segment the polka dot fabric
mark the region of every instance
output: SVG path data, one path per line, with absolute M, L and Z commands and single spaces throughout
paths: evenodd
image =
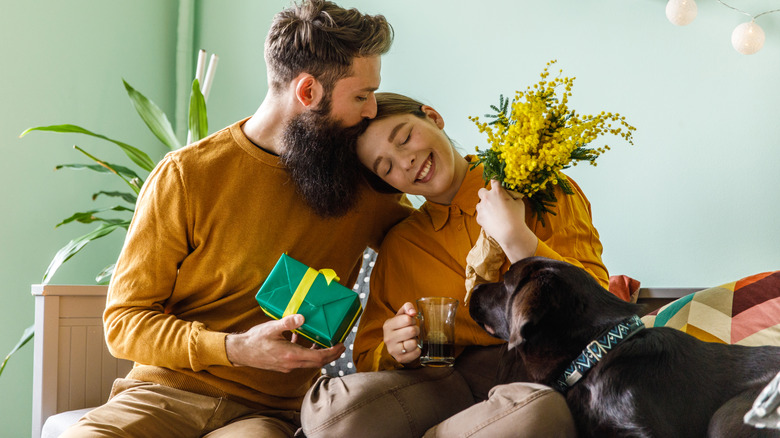
M 353 344 L 359 321 L 359 319 L 355 324 L 351 332 L 347 337 L 344 342 L 346 350 L 339 359 L 326 365 L 322 369 L 322 374 L 336 377 L 354 373 L 355 369 L 352 357 Z M 361 304 L 365 309 L 365 305 L 369 291 L 370 272 L 373 267 L 377 255 L 375 251 L 368 249 L 364 252 L 362 266 L 356 283 L 353 288 L 359 295 Z

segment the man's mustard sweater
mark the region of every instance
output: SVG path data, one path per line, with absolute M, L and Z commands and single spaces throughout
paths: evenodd
M 110 285 L 104 319 L 107 342 L 112 355 L 136 361 L 128 378 L 158 383 L 206 395 L 223 396 L 259 408 L 299 409 L 304 394 L 320 373 L 320 369 L 298 369 L 288 374 L 231 365 L 226 356 L 225 338 L 228 333 L 241 332 L 269 320 L 253 298 L 283 252 L 315 269 L 332 268 L 341 278 L 341 284 L 351 288 L 357 277 L 366 245 L 377 249 L 387 229 L 409 213 L 409 204 L 400 203 L 399 195 L 381 195 L 363 187 L 356 209 L 341 218 L 323 219 L 315 215 L 298 194 L 279 158 L 253 145 L 241 131 L 242 120 L 199 142 L 167 154 L 145 182 Z

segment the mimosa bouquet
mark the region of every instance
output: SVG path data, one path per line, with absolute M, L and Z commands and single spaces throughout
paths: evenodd
M 549 80 L 549 70 L 556 60 L 547 63 L 541 75 L 541 81 L 523 91 L 517 91 L 512 102 L 501 96 L 498 106 L 490 105 L 496 113 L 485 115 L 493 121 L 483 122 L 477 117 L 469 117 L 486 136 L 489 149 L 483 150 L 477 149 L 477 158 L 472 169 L 482 163 L 484 181 L 496 180 L 516 198 L 526 197 L 542 225 L 546 214 L 556 214 L 550 209 L 557 201 L 554 190 L 557 184 L 566 195 L 574 194 L 573 190 L 562 170 L 583 161 L 595 166 L 596 160 L 610 146 L 590 147 L 591 143 L 603 134 L 610 134 L 621 137 L 632 145 L 634 128 L 619 113 L 603 112 L 597 115 L 580 115 L 568 107 L 574 78 L 558 76 Z M 483 231 L 467 258 L 466 301 L 475 284 L 497 281 L 500 268 L 504 261 L 504 254 L 499 245 Z

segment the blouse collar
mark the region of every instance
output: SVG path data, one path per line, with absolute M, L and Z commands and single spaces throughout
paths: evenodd
M 483 168 L 481 164 L 472 169 L 470 163 L 469 168 L 459 189 L 450 204 L 439 204 L 429 201 L 425 202 L 421 209 L 426 211 L 431 218 L 435 232 L 441 230 L 446 224 L 450 216 L 450 212 L 459 210 L 463 214 L 474 216 L 476 213 L 476 205 L 479 200 L 478 195 L 478 190 L 485 186 L 483 178 Z M 471 163 L 474 161 L 475 157 L 469 155 L 464 158 Z

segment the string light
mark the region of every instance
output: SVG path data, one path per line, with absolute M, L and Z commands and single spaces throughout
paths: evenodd
M 669 0 L 666 7 L 666 13 L 667 19 L 675 25 L 682 26 L 689 24 L 694 20 L 697 14 L 697 6 L 694 0 Z
M 755 53 L 761 49 L 765 40 L 765 34 L 761 27 L 753 21 L 740 24 L 733 31 L 731 40 L 734 49 L 743 54 L 749 55 Z
M 755 21 L 760 16 L 774 12 L 780 11 L 780 9 L 776 9 L 767 11 L 754 15 L 727 4 L 721 0 L 716 0 L 721 4 L 731 9 L 746 15 L 752 19 L 748 22 L 742 23 L 736 27 L 732 33 L 732 45 L 739 53 L 746 54 L 753 54 L 759 51 L 763 46 L 765 39 L 765 34 L 763 30 Z M 669 0 L 666 7 L 666 15 L 668 20 L 675 25 L 681 26 L 689 24 L 694 20 L 697 14 L 697 6 L 694 0 Z

